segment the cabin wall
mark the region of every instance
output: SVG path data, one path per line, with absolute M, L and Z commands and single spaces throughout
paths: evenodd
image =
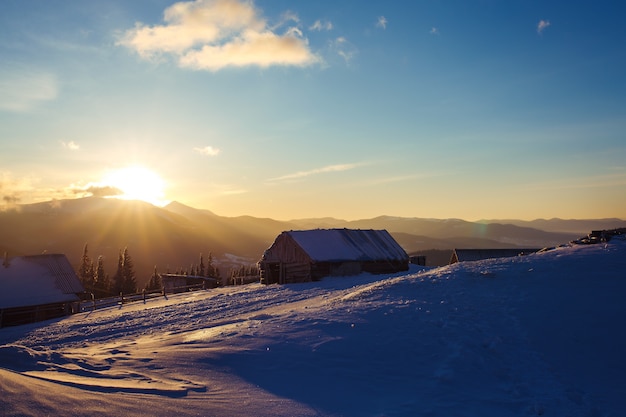
M 286 234 L 281 234 L 270 248 L 265 251 L 262 261 L 269 262 L 296 263 L 308 263 L 311 261 L 307 253 L 303 251 L 300 247 L 291 237 Z
M 277 284 L 311 282 L 313 279 L 310 263 L 301 263 L 293 262 L 289 263 L 285 262 L 262 262 L 259 264 L 261 273 L 261 283 L 266 284 Z
M 0 309 L 0 328 L 10 326 L 22 325 L 66 316 L 75 313 L 79 311 L 79 301 L 69 302 L 53 303 L 41 305 L 19 307 Z
M 396 260 L 390 260 L 370 261 L 362 263 L 362 268 L 364 272 L 375 274 L 395 273 L 396 272 L 407 271 L 409 268 L 409 264 L 408 259 L 402 261 Z
M 286 234 L 281 234 L 270 248 L 264 254 L 262 259 L 259 263 L 261 282 L 263 284 L 308 282 L 312 280 L 311 269 L 311 260 L 307 254 L 295 243 L 291 237 Z
M 162 277 L 161 280 L 163 289 L 165 293 L 170 293 L 181 292 L 177 289 L 187 286 L 187 282 L 186 278 L 182 276 L 177 276 L 175 277 L 170 276 L 166 277 Z

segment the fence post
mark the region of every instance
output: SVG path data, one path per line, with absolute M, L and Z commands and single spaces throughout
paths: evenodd
M 91 293 L 92 305 L 92 311 L 95 311 L 96 309 L 96 305 L 94 293 Z
M 146 302 L 146 292 L 145 287 L 142 291 L 143 297 L 143 301 L 145 305 Z

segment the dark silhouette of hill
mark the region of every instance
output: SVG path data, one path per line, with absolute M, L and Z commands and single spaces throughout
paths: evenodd
M 489 223 L 475 223 L 457 219 L 427 219 L 384 216 L 354 221 L 327 218 L 284 221 L 249 216 L 227 217 L 174 202 L 162 208 L 144 202 L 90 197 L 79 199 L 53 201 L 19 206 L 13 210 L 0 211 L 0 250 L 8 252 L 11 256 L 43 253 L 65 253 L 75 269 L 79 266 L 84 246 L 88 244 L 89 255 L 95 261 L 100 254 L 104 257 L 105 270 L 111 277 L 115 274 L 119 251 L 127 247 L 135 265 L 138 284 L 143 287 L 156 265 L 158 272 L 174 272 L 180 269 L 186 270 L 198 261 L 201 252 L 206 260 L 210 251 L 222 274 L 227 274 L 235 261 L 240 264 L 252 264 L 258 260 L 280 232 L 287 230 L 338 227 L 388 230 L 409 254 L 413 254 L 433 250 L 445 251 L 457 247 L 472 248 L 539 247 L 559 245 L 590 232 L 550 232 L 513 224 Z M 612 219 L 603 227 L 601 220 L 555 222 L 554 229 L 575 230 L 583 225 L 592 225 L 597 228 L 613 228 Z M 437 257 L 446 258 L 444 251 Z
M 511 224 L 489 223 L 476 223 L 458 219 L 432 219 L 380 216 L 376 218 L 344 222 L 338 227 L 386 229 L 400 241 L 405 240 L 405 250 L 411 252 L 423 249 L 439 249 L 461 247 L 474 248 L 533 247 L 552 246 L 567 242 L 580 236 L 580 233 L 568 233 L 548 232 L 528 227 L 522 227 Z M 397 238 L 400 233 L 415 235 L 411 245 L 405 238 Z M 310 225 L 314 223 L 309 219 L 306 224 Z M 298 224 L 298 220 L 291 220 L 292 223 Z
M 621 228 L 626 226 L 626 221 L 616 218 L 594 219 L 567 219 L 554 218 L 550 219 L 537 219 L 530 221 L 517 220 L 513 219 L 509 220 L 482 220 L 478 223 L 494 223 L 511 224 L 523 227 L 529 227 L 550 232 L 573 233 L 579 235 L 585 235 L 594 230 L 605 230 Z

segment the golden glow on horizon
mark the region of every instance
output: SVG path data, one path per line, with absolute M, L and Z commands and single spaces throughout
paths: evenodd
M 113 197 L 128 200 L 141 200 L 159 206 L 167 204 L 165 197 L 165 182 L 158 174 L 151 170 L 141 166 L 129 166 L 108 173 L 104 178 L 102 183 L 120 190 L 121 194 Z

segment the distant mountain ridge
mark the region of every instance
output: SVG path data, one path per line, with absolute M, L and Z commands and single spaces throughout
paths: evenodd
M 567 219 L 554 218 L 550 219 L 537 219 L 529 221 L 517 220 L 513 219 L 507 220 L 481 220 L 476 223 L 492 223 L 511 224 L 523 227 L 528 227 L 551 232 L 572 233 L 585 234 L 595 230 L 617 229 L 624 226 L 625 221 L 617 218 L 593 219 Z
M 626 222 L 618 219 L 594 220 L 539 220 L 531 222 L 509 221 L 505 224 L 497 222 L 470 222 L 458 219 L 431 219 L 384 216 L 352 221 L 331 218 L 280 220 L 247 216 L 227 217 L 218 215 L 208 210 L 196 209 L 174 201 L 162 208 L 143 202 L 89 197 L 80 199 L 61 200 L 23 205 L 14 210 L 0 211 L 0 251 L 15 255 L 37 254 L 42 252 L 66 254 L 73 266 L 78 267 L 85 243 L 93 260 L 100 255 L 104 256 L 106 274 L 114 275 L 119 251 L 127 247 L 134 261 L 138 283 L 143 286 L 156 267 L 158 272 L 184 270 L 199 262 L 200 252 L 206 258 L 210 252 L 223 273 L 227 275 L 234 259 L 241 263 L 253 264 L 258 260 L 281 231 L 333 227 L 340 228 L 385 229 L 389 231 L 409 254 L 433 249 L 448 250 L 456 247 L 475 248 L 534 247 L 555 246 L 585 235 L 592 229 L 622 227 L 626 226 Z M 524 226 L 529 224 L 540 225 L 550 231 Z

